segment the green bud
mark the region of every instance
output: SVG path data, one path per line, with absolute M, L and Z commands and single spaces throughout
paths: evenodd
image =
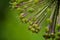
M 29 21 L 29 24 L 32 25 L 34 23 L 31 21 Z
M 23 13 L 20 14 L 20 19 L 23 19 L 25 17 L 23 15 L 25 14 Z
M 40 27 L 35 27 L 35 29 L 40 30 Z
M 38 31 L 40 30 L 35 30 L 36 33 L 40 32 Z
M 15 2 L 12 3 L 12 8 L 15 8 L 17 3 Z
M 31 31 L 34 32 L 35 32 L 35 28 L 31 28 Z
M 27 12 L 31 13 L 35 10 L 32 8 L 31 8 L 27 10 L 29 11 Z
M 23 17 L 22 22 L 27 23 L 27 19 L 25 17 L 24 19 Z
M 27 29 L 31 30 L 32 26 L 28 26 L 30 27 Z
M 38 27 L 40 25 L 36 24 L 33 24 L 33 27 Z

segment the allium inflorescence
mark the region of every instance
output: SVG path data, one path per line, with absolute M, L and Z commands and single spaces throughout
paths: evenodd
M 56 31 L 55 30 L 57 26 L 57 31 L 58 32 L 57 35 L 58 37 L 55 39 L 60 40 L 60 14 L 59 14 L 59 3 L 60 1 L 59 0 L 21 0 L 20 2 L 19 0 L 11 0 L 9 3 L 10 3 L 10 6 L 9 7 L 11 7 L 12 9 L 15 9 L 18 10 L 20 14 L 19 14 L 19 17 L 20 19 L 23 23 L 29 23 L 29 27 L 28 27 L 28 30 L 32 31 L 33 33 L 38 33 L 41 30 L 41 28 L 43 28 L 43 26 L 42 25 L 45 21 L 48 21 L 46 23 L 48 23 L 45 31 L 45 35 L 42 36 L 47 40 L 50 38 L 52 38 L 52 40 L 54 40 L 55 38 Z M 56 26 L 56 25 L 58 25 Z M 58 21 L 57 21 L 58 20 Z

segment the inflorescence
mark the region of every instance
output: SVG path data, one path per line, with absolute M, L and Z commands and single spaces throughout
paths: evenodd
M 24 23 L 29 23 L 29 25 L 28 29 L 32 31 L 33 33 L 37 33 L 41 30 L 42 26 L 41 27 L 42 23 L 44 23 L 46 20 L 48 23 L 47 27 L 46 25 L 45 35 L 42 36 L 47 40 L 50 38 L 52 38 L 52 40 L 54 40 L 56 35 L 56 30 L 55 30 L 57 26 L 57 36 L 56 40 L 60 40 L 60 20 L 59 7 L 59 3 L 60 1 L 58 0 L 19 0 L 21 1 L 17 0 L 12 0 L 9 2 L 10 4 L 9 8 L 10 6 L 11 8 L 19 10 L 19 14 L 20 12 L 19 16 L 20 20 Z

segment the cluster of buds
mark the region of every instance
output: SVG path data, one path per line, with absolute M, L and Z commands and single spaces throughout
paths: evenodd
M 40 31 L 41 27 L 40 26 L 43 21 L 47 18 L 48 13 L 46 11 L 49 7 L 51 5 L 48 5 L 52 3 L 49 2 L 49 4 L 45 3 L 43 5 L 43 0 L 40 6 L 42 5 L 42 8 L 41 8 L 35 13 L 36 12 L 32 13 L 31 11 L 33 11 L 33 10 L 30 11 L 32 16 L 28 15 L 29 13 L 25 11 L 25 12 L 20 14 L 20 18 L 22 22 L 26 23 L 29 22 L 30 26 L 27 28 L 33 32 L 38 33 Z M 35 9 L 34 12 L 36 10 L 38 10 L 34 8 Z M 34 6 L 37 7 L 39 6 Z M 50 11 L 49 9 L 48 11 Z M 38 4 L 37 3 L 37 5 L 38 5 Z
M 30 26 L 29 27 L 29 31 L 30 29 L 33 33 L 34 32 L 38 33 L 40 29 L 39 25 L 38 24 L 34 24 Z
M 41 9 L 39 9 L 41 5 L 44 5 L 44 4 L 41 4 L 40 6 L 38 6 L 41 2 L 38 2 L 37 4 L 32 3 L 32 6 L 29 6 L 27 5 L 27 8 L 24 8 L 22 13 L 21 12 L 19 17 L 20 17 L 20 19 L 22 20 L 22 22 L 25 22 L 25 23 L 29 22 L 29 23 L 32 23 L 30 20 L 36 20 L 39 17 L 38 15 L 41 15 L 39 13 L 41 11 Z M 44 3 L 43 0 L 42 3 Z M 37 18 L 35 18 L 35 15 Z M 38 10 L 38 12 L 36 12 Z M 37 7 L 39 7 L 37 8 Z M 34 15 L 32 16 L 32 15 Z M 34 5 L 33 4 L 34 4 Z M 46 5 L 45 6 L 46 6 Z M 42 9 L 43 9 L 43 8 Z M 38 9 L 39 9 L 39 10 Z M 37 16 L 36 15 L 37 15 Z
M 59 0 L 25 0 L 17 1 L 19 0 L 14 0 L 10 2 L 12 8 L 17 8 L 18 10 L 19 12 L 20 10 L 20 15 L 19 16 L 20 20 L 24 23 L 29 23 L 29 25 L 28 29 L 34 33 L 38 33 L 42 27 L 41 28 L 43 22 L 44 23 L 46 20 L 47 18 L 48 25 L 49 26 L 47 26 L 45 31 L 46 31 L 44 36 L 43 37 L 47 40 L 50 38 L 52 38 L 52 40 L 56 39 L 55 38 L 55 36 L 56 32 L 55 34 L 56 30 L 55 32 L 56 25 L 57 21 L 56 23 L 57 17 L 59 13 L 58 10 L 59 12 Z M 58 25 L 58 36 L 57 40 L 60 40 L 60 25 Z M 49 8 L 50 8 L 50 9 L 49 10 Z M 51 12 L 51 10 L 52 10 L 52 11 Z M 50 13 L 50 14 L 49 15 L 49 13 Z M 59 16 L 60 16 L 60 15 L 59 14 Z M 58 22 L 59 22 L 59 21 L 58 20 Z
M 43 1 L 41 0 L 12 0 L 8 3 L 10 3 L 10 7 L 15 8 L 21 7 L 25 6 L 26 7 L 25 5 L 31 5 L 33 3 L 38 4 L 36 3 Z

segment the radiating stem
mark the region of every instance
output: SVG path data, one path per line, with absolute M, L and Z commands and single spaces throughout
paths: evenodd
M 56 23 L 58 12 L 58 6 L 56 4 L 56 8 L 52 19 L 52 23 L 51 28 L 52 26 L 52 31 L 50 31 L 55 33 L 55 29 Z M 54 31 L 53 32 L 53 30 L 54 30 Z
M 26 9 L 24 10 L 24 14 L 25 16 L 24 17 L 28 15 L 30 13 L 26 12 L 28 10 Z M 41 6 L 38 6 L 35 8 L 33 9 L 36 10 L 37 7 L 38 7 L 39 8 Z M 29 21 L 32 17 L 28 19 Z M 45 4 L 45 3 L 44 2 L 44 4 Z M 32 5 L 32 7 L 33 7 L 33 6 Z M 40 9 L 40 10 L 41 10 L 42 9 Z M 35 14 L 36 14 L 36 13 L 35 12 Z M 34 15 L 34 14 L 33 13 L 33 15 Z
M 41 10 L 38 11 L 36 14 L 32 15 L 35 16 L 37 20 L 38 17 L 50 6 L 51 4 L 50 5 L 47 4 L 47 5 L 45 5 L 45 7 Z M 32 16 L 31 18 L 33 18 Z M 38 15 L 37 14 L 38 14 Z M 37 15 L 37 16 L 36 15 Z
M 38 18 L 48 7 L 51 6 L 52 3 L 50 3 L 48 5 L 46 5 L 46 7 L 41 11 L 38 12 L 39 14 L 35 17 Z M 53 2 L 54 3 L 54 1 Z M 39 12 L 40 12 L 40 13 Z

